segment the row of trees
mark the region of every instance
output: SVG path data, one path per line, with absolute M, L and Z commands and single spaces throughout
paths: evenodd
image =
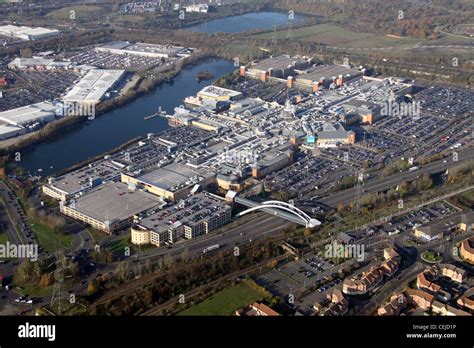
M 203 258 L 195 258 L 172 262 L 166 271 L 158 270 L 155 280 L 142 288 L 109 301 L 105 304 L 96 307 L 92 306 L 89 314 L 102 314 L 125 315 L 138 314 L 156 304 L 165 302 L 173 298 L 228 274 L 262 262 L 276 256 L 282 251 L 271 242 L 267 241 L 253 244 L 242 249 L 239 256 L 235 256 L 232 252 L 222 252 Z M 91 292 L 100 289 L 107 291 L 114 291 L 123 282 L 131 282 L 137 275 L 138 267 L 117 270 L 117 275 L 112 279 L 104 280 L 96 280 L 90 287 Z
M 39 257 L 35 263 L 29 259 L 24 259 L 17 269 L 14 278 L 15 284 L 38 284 L 44 288 L 53 284 L 55 280 L 54 274 L 57 267 L 61 264 L 62 270 L 62 277 L 70 279 L 77 279 L 80 272 L 78 263 L 67 258 L 63 254 L 59 254 L 58 259 L 49 257 Z
M 31 221 L 40 223 L 47 226 L 57 233 L 64 234 L 66 231 L 66 227 L 67 223 L 65 218 L 61 215 L 57 214 L 49 214 L 45 209 L 30 208 L 27 212 L 28 217 Z
M 454 25 L 470 21 L 474 13 L 472 6 L 466 2 L 456 0 L 452 2 L 440 1 L 436 4 L 419 4 L 410 0 L 398 1 L 358 0 L 336 1 L 290 0 L 276 0 L 277 7 L 298 12 L 329 17 L 337 17 L 344 26 L 360 32 L 368 32 L 387 35 L 410 36 L 421 38 L 437 38 L 439 34 L 439 26 Z
M 433 180 L 429 174 L 423 174 L 418 178 L 410 182 L 404 181 L 396 188 L 390 189 L 385 193 L 383 192 L 371 194 L 367 194 L 361 197 L 359 204 L 361 208 L 365 209 L 365 213 L 377 208 L 384 204 L 387 204 L 396 200 L 422 193 L 432 188 L 434 184 Z M 347 212 L 351 212 L 354 210 L 355 204 L 351 203 L 346 207 L 342 202 L 338 207 L 338 213 L 342 214 Z M 363 209 L 362 213 L 364 213 Z

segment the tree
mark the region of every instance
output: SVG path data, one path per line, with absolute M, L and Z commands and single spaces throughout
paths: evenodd
M 46 273 L 41 276 L 40 284 L 42 287 L 46 287 L 52 285 L 54 281 L 54 277 L 53 273 Z
M 91 296 L 95 294 L 98 290 L 99 289 L 99 285 L 96 279 L 92 279 L 89 283 L 87 288 L 87 292 L 89 296 Z
M 34 263 L 28 258 L 22 262 L 18 268 L 16 273 L 17 277 L 20 281 L 24 281 L 30 279 L 30 278 L 33 273 L 33 271 Z

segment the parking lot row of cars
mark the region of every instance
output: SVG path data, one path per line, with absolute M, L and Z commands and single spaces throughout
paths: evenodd
M 471 112 L 474 108 L 474 93 L 471 89 L 465 88 L 445 86 L 428 86 L 415 95 L 416 100 L 420 101 L 422 110 L 430 113 L 431 114 L 447 118 L 459 117 Z
M 164 65 L 167 61 L 162 58 L 138 56 L 139 55 L 123 55 L 104 52 L 99 52 L 92 50 L 84 50 L 69 57 L 70 60 L 79 64 L 91 65 L 107 69 L 118 69 L 141 70 L 145 70 L 157 66 Z
M 77 73 L 62 71 L 14 71 L 6 70 L 4 73 L 10 83 L 8 87 L 3 90 L 3 98 L 0 98 L 0 112 L 44 101 L 51 101 L 58 98 L 64 93 L 79 79 Z
M 317 157 L 308 155 L 299 159 L 292 165 L 281 170 L 271 174 L 265 178 L 265 186 L 274 191 L 284 190 L 294 196 L 298 196 L 314 189 L 321 182 L 325 180 L 327 174 L 331 173 L 343 167 L 343 165 L 329 160 L 322 157 Z
M 30 245 L 36 238 L 35 234 L 32 232 L 31 227 L 25 213 L 19 203 L 17 199 L 11 191 L 0 186 L 0 190 L 8 196 L 7 203 L 13 211 L 18 224 L 21 229 L 21 232 L 26 239 L 26 240 Z

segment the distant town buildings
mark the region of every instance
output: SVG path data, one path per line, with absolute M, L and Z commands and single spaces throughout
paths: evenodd
M 139 1 L 126 3 L 121 5 L 120 10 L 120 12 L 129 14 L 132 13 L 132 14 L 137 13 L 153 13 L 157 11 L 162 1 L 160 0 L 159 2 L 155 1 Z
M 209 11 L 209 7 L 208 4 L 193 4 L 191 5 L 187 5 L 182 8 L 184 8 L 186 12 L 190 12 L 190 13 L 194 12 L 197 13 L 206 13 Z

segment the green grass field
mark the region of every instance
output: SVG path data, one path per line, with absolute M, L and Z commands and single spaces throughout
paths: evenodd
M 7 241 L 7 237 L 6 233 L 2 232 L 0 232 L 0 244 L 5 244 Z
M 107 12 L 105 8 L 100 6 L 89 6 L 82 5 L 78 6 L 72 6 L 53 11 L 47 14 L 46 16 L 48 19 L 67 20 L 72 20 L 75 15 L 75 20 L 81 21 L 85 21 L 93 19 L 105 14 Z
M 426 45 L 454 45 L 458 44 L 460 45 L 468 43 L 472 39 L 449 35 L 442 35 L 440 38 L 431 40 L 409 37 L 394 37 L 361 32 L 356 32 L 334 24 L 325 23 L 323 24 L 315 25 L 294 29 L 292 35 L 293 39 L 308 42 L 312 42 L 325 45 L 346 48 L 374 49 L 384 47 L 393 48 L 390 52 L 402 51 L 405 47 L 410 47 L 415 44 Z M 286 39 L 288 34 L 287 29 L 276 33 L 276 39 Z M 262 34 L 256 34 L 255 37 L 269 39 L 273 38 L 273 33 L 266 33 Z
M 246 283 L 242 283 L 234 286 L 228 287 L 202 302 L 179 313 L 180 316 L 195 316 L 220 315 L 224 316 L 229 315 L 234 315 L 236 310 L 256 301 L 271 298 L 270 294 L 253 288 Z
M 118 254 L 123 255 L 124 251 L 126 247 L 130 248 L 131 251 L 133 246 L 131 243 L 131 237 L 128 233 L 122 237 L 114 241 L 109 247 L 110 251 L 111 251 L 115 254 Z
M 67 249 L 72 246 L 72 236 L 65 234 L 65 235 L 57 233 L 48 227 L 36 221 L 32 221 L 32 231 L 36 236 L 38 240 L 39 245 L 46 251 L 55 252 L 56 250 Z
M 27 284 L 20 284 L 16 289 L 16 290 L 20 295 L 27 296 L 33 296 L 42 297 L 47 296 L 52 294 L 53 290 L 53 286 L 42 287 L 40 284 L 36 283 L 29 283 Z M 18 283 L 14 285 L 18 286 Z

